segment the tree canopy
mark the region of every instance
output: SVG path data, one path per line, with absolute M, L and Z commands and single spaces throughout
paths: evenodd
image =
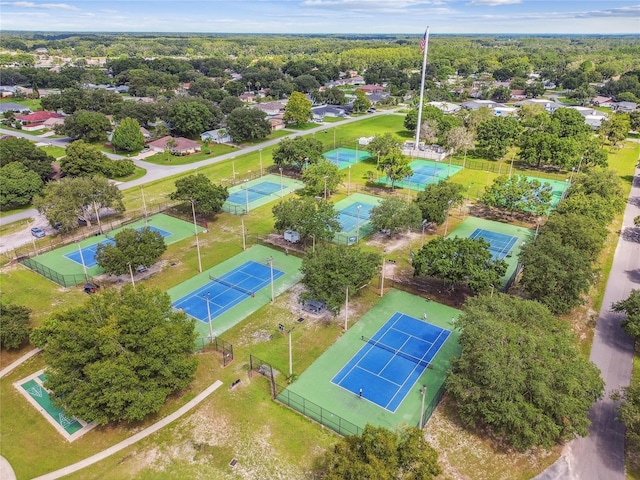
M 543 184 L 539 181 L 535 179 L 529 181 L 525 176 L 517 175 L 501 175 L 494 180 L 493 184 L 486 188 L 484 193 L 481 198 L 482 202 L 487 206 L 505 210 L 512 214 L 514 211 L 523 212 L 529 212 L 539 215 L 543 214 L 549 209 L 552 196 L 552 187 L 547 183 Z
M 438 464 L 438 454 L 427 442 L 423 433 L 419 428 L 405 426 L 394 432 L 385 428 L 366 425 L 361 434 L 344 437 L 324 455 L 322 472 L 320 478 L 327 480 L 356 480 L 367 479 L 388 480 L 431 480 L 443 472 Z
M 377 166 L 377 169 L 384 172 L 391 184 L 392 190 L 394 187 L 396 182 L 405 178 L 413 174 L 413 172 L 409 164 L 409 159 L 399 151 L 393 151 L 381 159 Z
M 373 139 L 365 148 L 371 155 L 377 159 L 386 157 L 386 156 L 399 151 L 401 146 L 400 141 L 396 136 L 390 133 L 386 133 L 384 134 L 375 136 Z
M 102 175 L 109 178 L 115 178 L 129 175 L 135 171 L 135 165 L 131 159 L 112 160 L 95 147 L 81 140 L 78 140 L 68 145 L 66 149 L 66 156 L 60 160 L 60 168 L 62 173 L 68 177 L 73 177 L 90 176 L 95 174 Z
M 387 231 L 390 236 L 395 234 L 402 230 L 406 230 L 418 228 L 421 223 L 422 217 L 420 209 L 417 204 L 398 198 L 390 197 L 385 199 L 377 205 L 371 211 L 370 220 L 374 230 Z
M 510 117 L 495 116 L 479 124 L 477 130 L 477 147 L 488 159 L 498 159 L 504 156 L 507 152 L 507 148 L 514 145 L 519 137 L 521 132 L 521 127 L 517 119 Z
M 196 338 L 193 319 L 172 309 L 170 297 L 165 292 L 127 285 L 120 290 L 112 289 L 91 296 L 85 305 L 54 314 L 32 333 L 32 342 L 43 349 L 47 374 L 45 387 L 51 391 L 53 400 L 64 409 L 67 415 L 102 424 L 114 421 L 136 422 L 161 409 L 169 395 L 185 388 L 193 378 L 197 364 L 193 351 Z
M 252 140 L 261 140 L 268 136 L 271 132 L 271 127 L 269 123 L 266 119 L 266 114 L 260 110 L 240 107 L 230 112 L 227 117 L 227 128 L 231 137 L 233 138 L 234 142 L 240 143 Z
M 281 232 L 285 230 L 293 230 L 299 233 L 303 242 L 314 236 L 316 241 L 328 241 L 332 240 L 336 232 L 340 231 L 341 227 L 337 219 L 339 214 L 334 208 L 332 203 L 323 200 L 317 201 L 311 197 L 294 198 L 294 197 L 281 202 L 274 206 L 272 210 L 275 220 L 274 228 Z
M 168 196 L 173 200 L 179 200 L 187 202 L 193 202 L 194 208 L 197 213 L 208 214 L 214 214 L 220 211 L 224 203 L 227 199 L 229 195 L 227 187 L 221 185 L 213 184 L 209 178 L 202 174 L 196 174 L 184 177 L 175 181 L 176 190 Z
M 40 212 L 44 214 L 51 225 L 60 224 L 60 230 L 68 232 L 78 227 L 78 218 L 83 219 L 90 227 L 94 220 L 93 215 L 96 209 L 109 208 L 119 212 L 124 211 L 123 196 L 117 186 L 110 184 L 105 177 L 78 177 L 76 178 L 65 178 L 57 182 L 48 183 L 43 190 L 42 195 L 34 198 L 34 205 Z
M 438 225 L 444 224 L 448 211 L 452 208 L 460 206 L 464 200 L 464 187 L 460 184 L 442 180 L 437 183 L 428 184 L 423 191 L 419 192 L 416 198 L 415 202 L 422 214 L 422 218 L 428 222 L 432 222 Z
M 96 261 L 105 271 L 109 275 L 121 275 L 129 272 L 129 267 L 134 271 L 139 267 L 147 268 L 153 265 L 167 249 L 164 240 L 160 233 L 147 227 L 137 229 L 125 229 L 117 233 L 113 238 L 114 243 L 102 243 L 98 245 L 96 253 Z
M 287 138 L 280 141 L 278 145 L 273 152 L 273 159 L 275 167 L 289 168 L 297 171 L 301 171 L 305 165 L 311 165 L 323 160 L 322 151 L 323 149 L 322 142 L 308 136 L 302 136 L 291 139 Z
M 535 446 L 549 447 L 578 435 L 587 435 L 589 426 L 588 411 L 592 404 L 603 396 L 604 386 L 597 367 L 584 358 L 567 323 L 556 319 L 546 307 L 537 302 L 501 294 L 469 298 L 455 326 L 462 331 L 459 340 L 462 350 L 460 357 L 453 361 L 452 370 L 446 381 L 446 390 L 464 423 L 490 431 L 515 449 L 522 450 Z
M 285 107 L 284 120 L 286 124 L 302 125 L 307 123 L 312 117 L 311 109 L 312 103 L 303 93 L 294 91 L 291 95 Z
M 612 311 L 624 313 L 626 316 L 622 323 L 625 332 L 636 340 L 640 339 L 640 290 L 634 289 L 626 299 L 615 303 L 612 306 Z
M 451 289 L 458 285 L 466 285 L 475 293 L 488 291 L 490 287 L 499 285 L 507 269 L 506 261 L 494 259 L 487 242 L 481 238 L 470 239 L 456 236 L 452 238 L 436 238 L 426 243 L 413 257 L 412 264 L 414 271 L 414 276 L 425 276 L 439 278 L 449 284 Z
M 34 197 L 42 192 L 43 182 L 39 175 L 35 172 L 26 167 L 23 163 L 17 162 L 12 162 L 5 165 L 0 168 L 0 210 L 7 210 L 24 206 L 29 205 Z
M 323 158 L 317 163 L 313 163 L 303 170 L 302 175 L 302 179 L 306 186 L 305 191 L 311 195 L 324 197 L 326 187 L 327 198 L 334 192 L 344 179 L 344 173 L 340 171 L 337 165 Z
M 327 243 L 316 246 L 315 252 L 308 253 L 302 260 L 301 271 L 303 275 L 302 282 L 307 289 L 302 298 L 324 301 L 330 311 L 337 315 L 346 298 L 346 289 L 349 288 L 349 297 L 357 295 L 358 289 L 370 282 L 372 278 L 380 269 L 381 259 L 379 254 L 371 252 L 365 252 L 355 247 Z
M 101 142 L 107 140 L 107 132 L 112 128 L 109 119 L 102 113 L 85 110 L 79 110 L 64 118 L 64 123 L 56 126 L 56 133 L 83 140 L 90 142 Z
M 30 316 L 31 310 L 25 306 L 1 302 L 0 303 L 0 336 L 0 348 L 9 349 L 16 349 L 21 347 L 29 337 L 31 329 L 30 322 Z
M 140 129 L 140 125 L 137 120 L 129 117 L 126 117 L 121 120 L 119 125 L 115 129 L 111 140 L 111 144 L 115 149 L 127 152 L 132 152 L 142 149 L 144 145 L 144 137 Z
M 12 162 L 18 162 L 23 164 L 30 170 L 36 172 L 43 181 L 47 181 L 53 173 L 52 164 L 55 159 L 26 138 L 8 138 L 0 142 L 0 168 Z

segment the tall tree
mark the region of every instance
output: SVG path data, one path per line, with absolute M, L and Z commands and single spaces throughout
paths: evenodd
M 478 125 L 477 134 L 477 142 L 478 148 L 487 158 L 494 159 L 498 159 L 504 156 L 507 152 L 507 148 L 516 144 L 521 132 L 521 127 L 519 123 L 515 118 L 498 116 L 485 121 Z
M 176 190 L 169 195 L 172 200 L 179 200 L 193 203 L 195 212 L 205 214 L 214 214 L 220 211 L 224 203 L 227 199 L 229 195 L 227 187 L 221 185 L 213 184 L 209 178 L 202 174 L 195 174 L 179 179 L 175 182 Z
M 374 137 L 372 141 L 367 144 L 365 148 L 370 154 L 379 160 L 379 159 L 399 151 L 401 146 L 400 141 L 396 136 L 391 133 L 385 133 Z
M 41 192 L 43 187 L 43 181 L 37 173 L 29 169 L 23 164 L 19 162 L 12 162 L 5 165 L 0 168 L 0 209 L 4 211 L 25 206 L 30 204 L 33 198 Z
M 56 133 L 69 136 L 78 139 L 84 140 L 90 143 L 97 142 L 101 142 L 107 140 L 107 132 L 112 128 L 109 120 L 104 114 L 97 112 L 93 112 L 85 110 L 80 110 L 64 118 L 64 124 L 56 126 Z
M 43 348 L 47 374 L 45 385 L 52 393 L 52 398 L 69 414 L 100 425 L 112 422 L 137 422 L 160 410 L 169 395 L 185 388 L 193 378 L 197 364 L 193 351 L 196 336 L 193 319 L 172 309 L 170 297 L 165 292 L 127 285 L 120 290 L 113 289 L 91 296 L 85 305 L 54 314 L 31 335 L 34 344 Z
M 31 310 L 25 306 L 14 304 L 0 302 L 0 317 L 3 321 L 0 321 L 0 348 L 5 349 L 15 349 L 19 348 L 28 340 L 31 329 L 30 322 L 30 316 Z
M 325 480 L 356 480 L 365 479 L 392 480 L 432 480 L 443 472 L 438 464 L 438 454 L 427 442 L 422 431 L 414 427 L 403 426 L 398 432 L 366 424 L 361 434 L 344 437 L 331 449 L 326 452 L 322 460 L 323 467 L 320 477 Z
M 293 92 L 290 97 L 285 107 L 284 120 L 286 124 L 301 125 L 306 124 L 312 117 L 311 106 L 312 108 L 312 102 L 306 98 L 304 94 L 300 92 Z
M 436 238 L 425 244 L 413 257 L 412 264 L 414 271 L 414 276 L 422 276 L 439 278 L 448 283 L 451 290 L 457 285 L 466 285 L 475 293 L 486 291 L 493 285 L 499 285 L 502 277 L 506 273 L 507 265 L 505 261 L 494 259 L 487 242 L 481 238 L 474 239 L 458 237 L 448 238 Z
M 46 185 L 41 196 L 34 198 L 34 205 L 40 212 L 44 214 L 51 225 L 60 224 L 62 231 L 70 231 L 78 227 L 78 219 L 82 219 L 87 225 L 91 226 L 95 209 L 109 208 L 119 212 L 124 211 L 123 196 L 117 186 L 111 185 L 107 179 L 102 177 L 79 177 L 75 178 L 65 178 L 57 182 L 52 182 Z
M 168 119 L 171 124 L 174 131 L 180 135 L 193 138 L 208 130 L 214 126 L 214 117 L 210 110 L 204 105 L 194 102 L 179 102 L 171 105 L 169 110 Z
M 391 183 L 392 190 L 394 187 L 396 182 L 413 174 L 413 172 L 409 164 L 409 159 L 399 151 L 392 151 L 391 153 L 381 158 L 377 166 L 377 169 L 384 172 L 387 178 Z
M 281 232 L 285 230 L 293 230 L 299 233 L 302 241 L 306 242 L 309 238 L 314 237 L 316 241 L 330 241 L 336 232 L 340 231 L 341 226 L 338 220 L 338 214 L 331 203 L 326 201 L 317 201 L 311 197 L 304 197 L 300 198 L 291 198 L 281 202 L 274 206 L 272 210 L 275 219 L 274 228 Z
M 370 220 L 374 230 L 387 231 L 390 236 L 395 234 L 402 230 L 408 230 L 420 227 L 422 217 L 420 209 L 415 203 L 398 198 L 390 197 L 385 199 L 371 210 Z
M 0 167 L 1 167 L 13 162 L 20 162 L 29 169 L 37 173 L 43 181 L 47 181 L 53 174 L 52 163 L 55 159 L 26 138 L 10 138 L 0 141 Z
M 493 184 L 487 188 L 482 196 L 482 202 L 487 206 L 505 210 L 512 214 L 516 211 L 521 212 L 532 212 L 538 215 L 544 214 L 549 209 L 552 196 L 552 188 L 548 183 L 542 184 L 537 180 L 528 180 L 525 176 L 515 175 L 509 176 L 503 175 L 496 178 Z
M 371 106 L 371 102 L 364 92 L 360 90 L 356 90 L 356 94 L 352 110 L 353 112 L 358 113 L 366 112 Z
M 444 223 L 449 210 L 461 205 L 464 200 L 464 186 L 444 180 L 440 180 L 437 184 L 430 184 L 426 186 L 424 191 L 418 193 L 415 201 L 422 214 L 422 218 L 428 222 L 432 222 L 440 225 Z
M 355 296 L 361 287 L 367 284 L 380 269 L 381 259 L 379 253 L 365 252 L 357 248 L 343 245 L 321 244 L 316 247 L 315 252 L 308 253 L 303 259 L 301 269 L 303 275 L 302 282 L 308 290 L 302 296 L 303 298 L 324 301 L 328 309 L 336 315 L 345 301 L 347 288 L 349 288 L 349 297 Z
M 290 168 L 297 171 L 301 171 L 305 165 L 312 165 L 322 160 L 322 142 L 308 136 L 302 136 L 291 139 L 287 138 L 282 140 L 274 150 L 272 155 L 275 167 Z
M 266 119 L 266 114 L 260 110 L 241 107 L 234 109 L 227 117 L 227 127 L 230 135 L 234 141 L 239 143 L 254 140 L 261 140 L 268 136 L 271 132 L 271 127 L 269 123 Z
M 600 134 L 610 142 L 613 147 L 617 147 L 628 135 L 630 128 L 630 118 L 628 114 L 622 114 L 618 113 L 611 116 L 603 121 L 600 127 Z
M 140 129 L 140 126 L 137 120 L 132 118 L 126 117 L 120 121 L 120 124 L 115 129 L 111 141 L 111 143 L 115 149 L 127 152 L 132 152 L 142 149 L 144 145 L 144 137 Z
M 98 245 L 96 253 L 96 261 L 105 271 L 109 275 L 121 275 L 129 273 L 129 268 L 135 270 L 139 267 L 147 268 L 154 265 L 167 248 L 160 233 L 145 227 L 140 229 L 125 229 L 117 233 L 114 237 L 114 244 L 102 243 Z
M 624 313 L 627 317 L 623 320 L 622 325 L 627 334 L 634 338 L 636 340 L 640 339 L 640 290 L 635 289 L 630 292 L 629 297 L 624 300 L 617 302 L 612 305 L 612 311 L 617 312 Z
M 344 179 L 344 173 L 339 170 L 338 166 L 328 160 L 322 159 L 317 163 L 313 163 L 303 170 L 302 179 L 306 186 L 305 191 L 312 195 L 324 197 L 326 192 L 327 198 L 334 192 Z
M 460 357 L 453 361 L 451 373 L 446 381 L 446 390 L 465 424 L 488 430 L 518 450 L 524 450 L 534 446 L 549 447 L 578 435 L 587 435 L 589 423 L 588 412 L 591 405 L 603 396 L 604 386 L 597 367 L 584 358 L 578 349 L 577 342 L 566 322 L 559 321 L 540 303 L 502 294 L 491 297 L 486 295 L 468 299 L 463 313 L 456 322 L 456 328 L 461 330 L 459 341 L 462 349 Z
M 623 387 L 611 396 L 614 401 L 621 401 L 618 410 L 618 419 L 622 421 L 626 428 L 625 436 L 628 441 L 627 448 L 631 451 L 637 451 L 640 446 L 640 385 L 634 383 L 627 387 Z

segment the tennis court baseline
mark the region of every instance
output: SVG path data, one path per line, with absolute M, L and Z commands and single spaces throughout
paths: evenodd
M 209 276 L 210 281 L 203 286 L 178 299 L 172 304 L 175 309 L 180 309 L 192 317 L 206 323 L 209 323 L 209 315 L 212 320 L 249 297 L 254 296 L 259 291 L 271 283 L 271 266 L 251 260 L 228 272 L 220 277 Z M 284 272 L 273 268 L 273 281 L 284 275 Z
M 283 186 L 274 182 L 265 181 L 252 185 L 237 191 L 230 194 L 227 200 L 229 202 L 242 205 L 253 202 L 265 196 L 275 195 L 279 197 L 283 194 Z
M 425 184 L 435 177 L 446 177 L 447 167 L 440 166 L 434 165 L 422 165 L 413 169 L 413 174 L 403 179 L 404 182 L 410 182 L 413 184 Z
M 518 237 L 511 236 L 478 228 L 471 233 L 472 234 L 468 237 L 472 239 L 477 238 L 482 238 L 489 243 L 490 247 L 489 248 L 495 259 L 500 260 L 507 256 L 513 247 L 518 242 Z
M 371 210 L 373 209 L 375 205 L 360 203 L 353 203 L 339 211 L 338 220 L 342 228 L 341 229 L 342 232 L 350 232 L 356 230 L 358 225 L 361 227 L 370 221 Z
M 396 311 L 391 317 L 376 333 L 372 338 L 362 337 L 364 345 L 333 378 L 331 382 L 391 412 L 395 412 L 424 371 L 428 367 L 450 335 L 450 331 Z
M 65 257 L 81 265 L 84 264 L 85 267 L 90 268 L 97 265 L 96 254 L 99 245 L 114 245 L 115 241 L 111 238 L 106 239 L 93 245 L 83 247 L 81 250 L 75 250 L 69 253 L 65 254 Z M 152 231 L 160 233 L 163 238 L 170 236 L 171 232 L 152 226 L 145 227 L 144 226 L 136 228 L 137 232 L 144 228 L 148 228 Z
M 352 165 L 364 160 L 371 158 L 371 154 L 364 150 L 355 150 L 348 148 L 341 147 L 336 149 L 323 153 L 324 158 L 338 166 L 341 169 L 347 168 Z

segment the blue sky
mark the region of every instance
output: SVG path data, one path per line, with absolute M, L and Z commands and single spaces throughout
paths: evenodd
M 118 0 L 106 1 L 86 0 L 74 1 L 54 0 L 46 1 L 33 0 L 29 1 L 0 1 L 0 30 L 155 32 L 268 33 L 422 33 L 428 24 L 432 34 L 482 33 L 611 34 L 627 33 L 640 35 L 640 4 L 638 0 L 432 0 L 219 0 L 197 1 L 165 0 Z

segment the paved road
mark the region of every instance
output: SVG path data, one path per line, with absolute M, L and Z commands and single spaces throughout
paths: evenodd
M 630 290 L 640 288 L 640 228 L 634 227 L 633 218 L 640 214 L 640 170 L 636 170 L 634 181 L 624 216 L 622 233 L 619 238 L 612 267 L 598 320 L 591 352 L 590 359 L 600 370 L 605 383 L 605 398 L 593 405 L 589 415 L 592 423 L 588 437 L 575 439 L 566 446 L 560 459 L 549 469 L 538 476 L 535 480 L 625 480 L 624 447 L 624 427 L 616 418 L 616 404 L 609 398 L 609 394 L 623 386 L 629 386 L 631 377 L 634 348 L 633 340 L 626 335 L 620 326 L 623 316 L 610 311 L 611 304 L 628 297 Z
M 353 117 L 337 122 L 318 126 L 308 130 L 293 132 L 288 136 L 267 141 L 257 145 L 242 148 L 230 153 L 210 158 L 187 165 L 157 165 L 137 159 L 133 159 L 136 165 L 147 170 L 147 174 L 138 179 L 128 182 L 120 183 L 117 188 L 124 190 L 174 175 L 190 171 L 205 166 L 221 162 L 277 144 L 284 138 L 292 138 L 324 131 L 328 132 L 335 127 L 358 121 L 375 116 L 388 115 L 396 110 L 378 112 L 362 117 Z M 14 131 L 0 129 L 0 134 L 5 134 L 23 137 L 38 142 L 45 142 L 64 147 L 69 143 L 70 139 L 51 139 Z M 0 218 L 0 224 L 7 224 L 27 218 L 36 218 L 39 214 L 36 209 L 30 209 Z M 115 159 L 126 158 L 115 154 L 107 154 L 111 158 Z

